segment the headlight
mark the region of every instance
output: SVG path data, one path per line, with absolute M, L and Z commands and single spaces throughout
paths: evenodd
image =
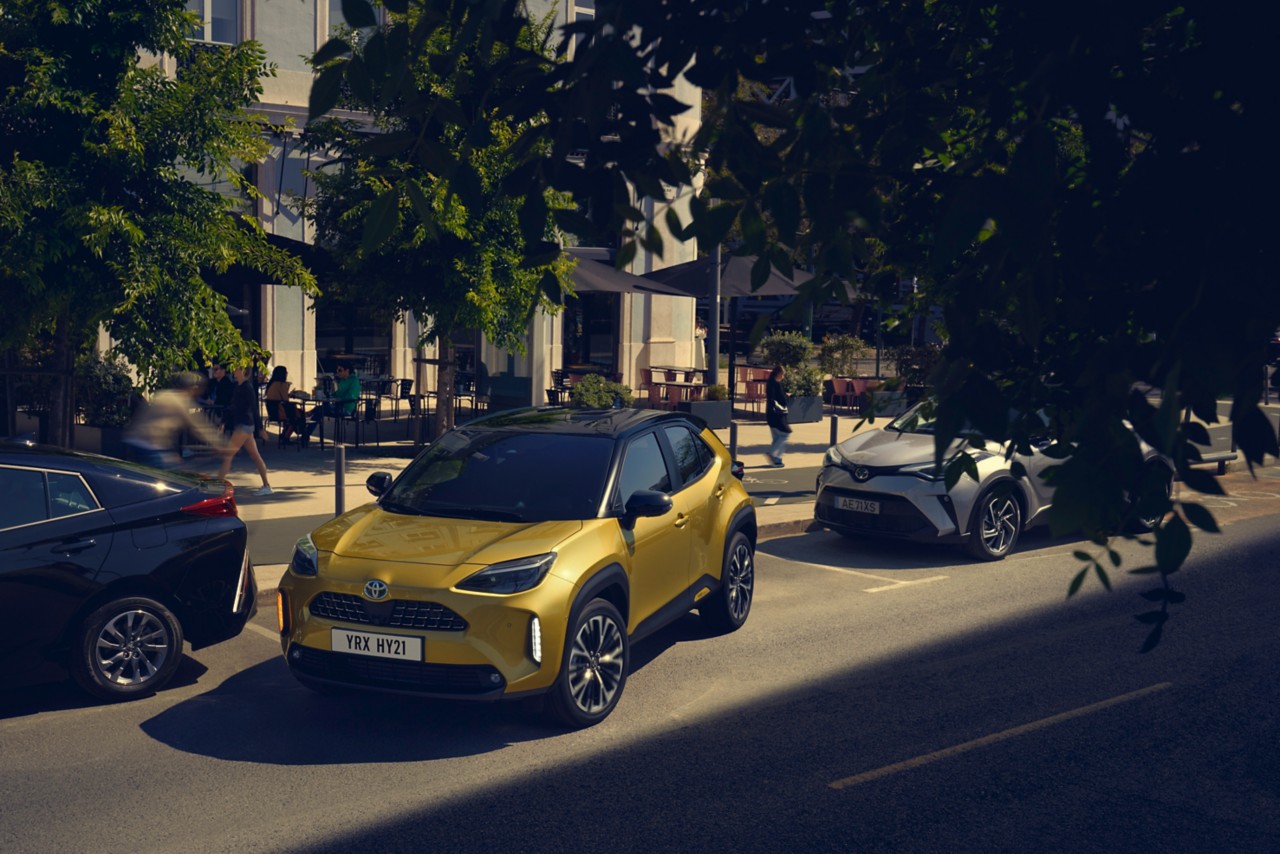
M 297 575 L 313 577 L 318 574 L 318 552 L 309 535 L 305 535 L 296 541 L 294 550 L 289 569 Z
M 838 446 L 832 446 L 825 453 L 823 461 L 823 466 L 842 466 L 845 462 L 845 458 L 839 450 Z
M 940 466 L 931 461 L 903 466 L 899 469 L 899 473 L 913 476 L 928 481 L 934 482 L 943 480 L 945 473 L 945 464 Z
M 458 585 L 459 589 L 498 594 L 511 594 L 526 591 L 538 585 L 543 579 L 554 562 L 557 554 L 553 552 L 540 555 L 492 564 L 468 577 Z

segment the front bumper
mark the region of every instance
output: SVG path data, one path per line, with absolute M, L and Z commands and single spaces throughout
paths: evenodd
M 300 576 L 288 570 L 279 585 L 285 602 L 287 627 L 281 637 L 282 651 L 292 671 L 304 680 L 369 690 L 461 699 L 489 699 L 542 692 L 551 686 L 559 672 L 573 584 L 550 574 L 533 590 L 511 595 L 477 594 L 448 589 L 414 588 L 387 577 L 390 590 L 386 601 L 372 602 L 361 595 L 362 583 Z M 402 660 L 334 651 L 331 644 L 334 629 L 422 639 L 422 661 Z M 541 661 L 534 659 L 532 636 L 535 616 L 540 630 Z
M 825 466 L 818 477 L 815 507 L 815 520 L 828 528 L 855 533 L 927 542 L 944 543 L 961 541 L 953 495 L 947 493 L 944 484 L 907 476 L 880 476 L 863 483 L 856 483 L 848 471 L 837 466 Z M 878 505 L 879 513 L 860 512 L 839 507 L 840 498 L 853 498 L 874 502 Z

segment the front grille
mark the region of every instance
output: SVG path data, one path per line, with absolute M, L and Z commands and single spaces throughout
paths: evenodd
M 299 674 L 333 682 L 397 691 L 404 691 L 464 697 L 497 693 L 505 689 L 505 681 L 494 667 L 486 665 L 450 665 L 392 660 L 320 650 L 294 644 L 289 649 L 288 663 Z
M 399 628 L 440 631 L 465 631 L 468 625 L 464 619 L 447 607 L 437 603 L 408 600 L 368 601 L 354 595 L 326 591 L 314 596 L 307 608 L 313 616 L 344 622 Z
M 815 507 L 815 515 L 818 520 L 846 529 L 861 530 L 896 536 L 936 533 L 936 529 L 924 515 L 908 500 L 900 496 L 885 493 L 855 492 L 828 487 L 822 491 Z M 835 505 L 837 497 L 852 497 L 880 502 L 880 514 L 873 514 L 837 509 Z

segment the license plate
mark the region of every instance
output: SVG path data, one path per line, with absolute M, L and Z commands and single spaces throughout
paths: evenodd
M 419 662 L 423 660 L 423 642 L 422 638 L 393 635 L 379 634 L 333 628 L 331 632 L 331 651 L 346 653 Z
M 858 512 L 878 515 L 880 512 L 880 502 L 856 498 L 838 497 L 837 502 L 837 508 L 841 510 L 848 510 Z

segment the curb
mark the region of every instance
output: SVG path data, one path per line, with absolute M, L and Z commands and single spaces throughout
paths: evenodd
M 822 525 L 812 518 L 797 519 L 761 524 L 757 526 L 757 542 L 761 541 L 810 532 L 826 530 Z

